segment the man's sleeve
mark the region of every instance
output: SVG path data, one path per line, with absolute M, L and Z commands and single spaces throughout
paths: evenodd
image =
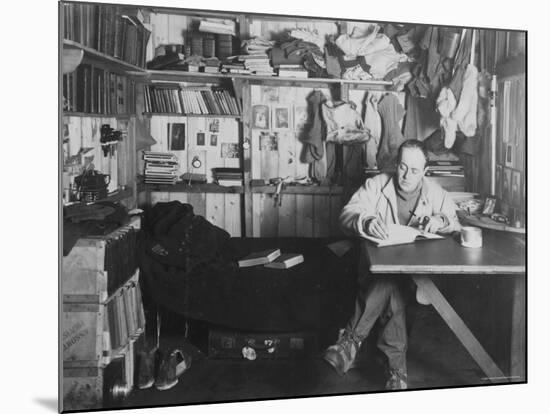
M 439 205 L 439 211 L 433 212 L 437 215 L 441 216 L 444 221 L 445 226 L 438 231 L 441 233 L 450 233 L 454 231 L 459 231 L 461 227 L 458 218 L 456 214 L 456 204 L 452 199 L 449 193 L 440 188 L 441 194 Z
M 363 225 L 365 221 L 376 216 L 376 204 L 380 196 L 380 189 L 375 179 L 366 179 L 364 184 L 357 190 L 342 210 L 339 219 L 341 227 L 345 234 L 355 236 L 360 236 L 365 237 L 366 233 L 364 232 Z

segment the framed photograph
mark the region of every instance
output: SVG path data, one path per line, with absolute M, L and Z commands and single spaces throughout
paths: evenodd
M 279 88 L 275 86 L 263 86 L 262 84 L 261 89 L 261 101 L 264 102 L 275 103 L 279 102 Z
M 259 129 L 270 129 L 270 107 L 267 105 L 254 105 L 252 108 L 252 128 Z
M 521 172 L 513 170 L 511 176 L 511 203 L 513 206 L 518 208 L 521 207 Z
M 210 120 L 209 125 L 209 132 L 216 133 L 218 133 L 220 128 L 220 120 L 216 118 L 217 119 L 214 119 Z
M 203 132 L 198 132 L 196 136 L 196 145 L 199 146 L 205 146 L 205 133 Z
M 172 151 L 180 151 L 185 150 L 186 130 L 186 124 L 182 123 L 172 123 L 168 125 L 168 149 Z
M 264 132 L 262 131 L 260 135 L 260 151 L 277 151 L 278 149 L 278 133 L 276 132 Z
M 273 129 L 278 130 L 285 130 L 289 129 L 290 125 L 290 112 L 288 106 L 275 106 L 273 109 Z
M 307 117 L 308 115 L 307 110 L 307 106 L 305 105 L 296 105 L 294 106 L 293 123 L 293 129 L 297 132 L 301 131 L 305 126 L 307 122 Z
M 218 135 L 216 134 L 210 134 L 210 146 L 217 146 L 218 140 Z
M 221 158 L 239 158 L 239 145 L 236 143 L 221 143 Z

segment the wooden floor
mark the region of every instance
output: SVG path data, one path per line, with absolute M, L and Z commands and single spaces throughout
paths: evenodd
M 192 353 L 194 360 L 190 369 L 181 376 L 177 385 L 170 390 L 158 391 L 154 387 L 147 390 L 136 390 L 121 405 L 125 407 L 146 407 L 167 405 L 298 397 L 384 391 L 384 376 L 378 353 L 370 342 L 362 350 L 358 365 L 343 377 L 339 377 L 320 357 L 300 360 L 257 361 L 210 359 L 187 341 L 183 336 L 172 333 L 161 338 L 161 348 L 178 347 Z M 408 355 L 409 388 L 415 389 L 487 384 L 483 374 L 449 329 L 431 307 L 419 306 L 416 311 L 413 326 L 411 330 Z

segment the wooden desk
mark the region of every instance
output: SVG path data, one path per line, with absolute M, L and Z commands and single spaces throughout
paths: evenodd
M 362 254 L 366 255 L 372 274 L 397 274 L 410 275 L 418 287 L 417 298 L 422 304 L 432 304 L 437 311 L 483 371 L 490 382 L 525 382 L 525 241 L 522 235 L 483 229 L 483 247 L 479 249 L 462 248 L 457 237 L 449 237 L 443 240 L 421 241 L 411 244 L 379 248 L 367 241 L 362 242 Z M 489 275 L 496 276 L 506 274 L 514 275 L 514 292 L 512 304 L 512 319 L 510 369 L 509 375 L 505 375 L 492 359 L 430 278 L 461 274 Z

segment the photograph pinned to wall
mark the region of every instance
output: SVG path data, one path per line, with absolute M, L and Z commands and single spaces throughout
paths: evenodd
M 275 103 L 279 102 L 279 89 L 278 87 L 270 86 L 261 86 L 261 102 L 268 102 Z
M 205 133 L 203 132 L 198 132 L 196 137 L 197 139 L 196 143 L 198 147 L 199 146 L 205 146 Z
M 288 106 L 275 106 L 272 113 L 274 118 L 272 123 L 275 130 L 284 130 L 289 129 L 290 125 L 290 112 Z
M 294 122 L 293 129 L 297 132 L 298 132 L 302 131 L 305 126 L 307 122 L 307 106 L 303 105 L 295 105 L 294 108 L 294 114 L 293 118 Z
M 174 151 L 178 151 L 185 150 L 185 138 L 186 140 L 185 129 L 186 125 L 183 123 L 172 123 L 168 125 L 168 138 L 167 142 L 169 150 Z
M 505 157 L 505 166 L 508 167 L 512 168 L 514 167 L 515 151 L 514 146 L 511 144 L 506 144 L 505 146 L 506 150 Z
M 269 117 L 270 113 L 269 106 L 265 105 L 254 105 L 252 108 L 252 128 L 259 129 L 269 129 Z
M 512 171 L 511 198 L 511 204 L 515 207 L 521 207 L 521 173 L 518 171 Z
M 508 168 L 504 168 L 503 171 L 503 177 L 502 194 L 501 199 L 506 202 L 509 203 L 511 202 L 511 190 L 512 170 Z
M 221 143 L 221 158 L 239 158 L 239 145 L 236 143 Z
M 497 198 L 501 198 L 502 192 L 502 165 L 498 164 L 496 166 L 495 187 L 495 194 Z
M 278 149 L 278 141 L 279 137 L 277 132 L 270 132 L 262 131 L 260 134 L 260 151 L 277 151 Z
M 218 135 L 216 134 L 210 134 L 210 146 L 217 146 L 218 140 Z
M 209 132 L 216 133 L 218 133 L 220 129 L 220 123 L 219 119 L 215 118 L 217 119 L 212 119 L 209 123 Z

